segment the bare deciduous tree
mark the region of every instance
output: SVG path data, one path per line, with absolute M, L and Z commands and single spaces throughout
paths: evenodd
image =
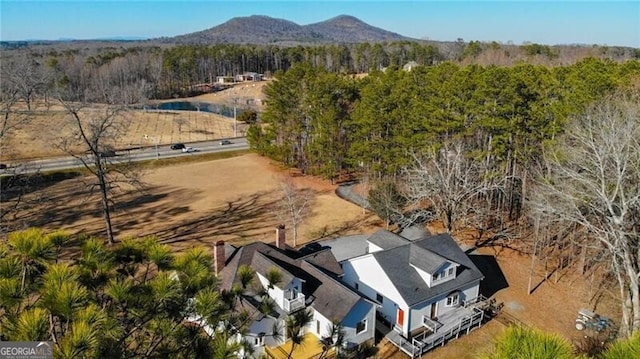
M 13 90 L 14 95 L 24 103 L 27 111 L 32 111 L 32 106 L 38 95 L 43 95 L 49 79 L 49 75 L 42 65 L 33 59 L 28 53 L 24 55 L 3 60 L 2 73 L 2 82 Z
M 30 117 L 30 111 L 23 111 L 19 109 L 18 103 L 19 99 L 17 90 L 1 86 L 0 95 L 0 112 L 2 116 L 0 127 L 0 142 L 13 130 L 26 122 Z
M 118 88 L 108 88 L 108 84 L 99 81 L 99 79 L 94 79 L 93 87 L 85 89 L 84 93 L 71 94 L 70 98 L 82 98 L 87 100 L 81 101 L 75 101 L 67 100 L 64 93 L 59 93 L 59 101 L 65 109 L 69 119 L 68 124 L 72 129 L 74 136 L 60 139 L 60 148 L 70 155 L 78 159 L 91 174 L 96 181 L 89 186 L 91 190 L 97 189 L 100 195 L 101 209 L 105 223 L 106 235 L 109 244 L 113 244 L 115 240 L 112 222 L 113 194 L 123 183 L 137 187 L 142 187 L 140 168 L 127 158 L 116 157 L 115 147 L 118 139 L 127 128 L 128 119 L 126 115 L 128 102 L 126 100 L 131 98 L 130 93 L 123 95 Z M 99 104 L 95 102 L 100 96 L 104 102 Z
M 414 161 L 414 166 L 403 171 L 403 175 L 406 180 L 406 195 L 410 202 L 409 207 L 414 208 L 423 208 L 429 204 L 441 219 L 448 232 L 452 231 L 455 223 L 460 217 L 472 214 L 472 209 L 479 195 L 488 195 L 492 191 L 500 190 L 500 185 L 489 178 L 481 162 L 475 161 L 465 153 L 463 142 L 445 142 L 441 149 L 432 151 L 424 156 L 413 155 Z
M 539 181 L 531 206 L 537 213 L 563 221 L 569 226 L 573 225 L 583 229 L 581 243 L 597 251 L 605 250 L 609 257 L 610 269 L 618 284 L 621 304 L 621 332 L 628 335 L 640 330 L 640 116 L 639 102 L 622 99 L 615 99 L 594 107 L 572 124 L 562 142 L 558 152 L 548 155 L 549 167 L 548 173 Z
M 302 222 L 308 213 L 310 201 L 312 197 L 308 190 L 299 190 L 289 181 L 282 181 L 280 184 L 282 199 L 278 202 L 276 214 L 280 217 L 280 220 L 288 224 L 292 228 L 293 240 L 293 247 L 297 247 L 298 227 Z
M 190 122 L 184 118 L 180 117 L 178 117 L 173 120 L 173 121 L 178 127 L 178 134 L 181 135 L 182 131 L 182 126 L 187 124 Z
M 31 121 L 40 101 L 35 97 L 45 90 L 46 74 L 38 64 L 27 57 L 18 56 L 3 59 L 0 78 L 0 152 L 1 156 L 0 161 L 4 167 L 3 172 L 4 176 L 0 184 L 0 232 L 8 231 L 18 224 L 10 222 L 15 221 L 17 213 L 21 210 L 41 201 L 39 197 L 35 197 L 30 200 L 25 200 L 25 194 L 30 193 L 37 184 L 38 172 L 30 175 L 21 175 L 23 168 L 16 163 L 19 159 L 14 148 L 8 144 L 7 139 Z M 12 221 L 6 220 L 13 215 Z

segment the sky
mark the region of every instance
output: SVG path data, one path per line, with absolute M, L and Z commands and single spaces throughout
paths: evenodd
M 640 0 L 630 1 L 611 0 L 607 1 L 548 0 L 526 1 L 456 1 L 417 0 L 412 1 L 338 0 L 318 1 L 310 0 L 268 1 L 220 0 L 198 1 L 188 0 L 180 1 L 158 0 L 136 1 L 119 0 L 107 1 L 88 0 L 80 1 L 46 1 L 0 0 L 0 41 L 26 40 L 91 39 L 123 37 L 150 38 L 179 35 L 207 29 L 221 24 L 235 17 L 262 15 L 284 19 L 303 25 L 324 21 L 339 15 L 352 15 L 373 26 L 414 38 L 441 41 L 454 41 L 461 38 L 465 41 L 496 41 L 502 43 L 577 44 L 640 47 Z

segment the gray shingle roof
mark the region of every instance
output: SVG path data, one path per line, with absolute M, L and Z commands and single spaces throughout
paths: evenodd
M 460 248 L 453 238 L 448 233 L 435 236 L 385 250 L 373 253 L 374 257 L 408 305 L 413 305 L 430 299 L 438 295 L 447 294 L 453 290 L 482 279 L 483 275 L 464 252 Z M 410 264 L 413 264 L 420 268 L 426 268 L 432 271 L 437 269 L 443 264 L 445 260 L 460 264 L 456 274 L 456 278 L 436 285 L 430 288 Z M 430 259 L 435 261 L 433 265 L 429 263 Z
M 414 246 L 409 246 L 410 249 L 409 254 L 409 263 L 422 270 L 432 275 L 448 261 L 446 259 L 433 252 L 429 250 L 424 249 L 416 245 L 412 245 Z
M 236 249 L 227 262 L 221 274 L 221 289 L 230 290 L 234 283 L 239 283 L 238 268 L 242 265 L 249 265 L 257 272 L 263 275 L 267 273 L 270 268 L 276 267 L 284 275 L 280 286 L 286 285 L 294 276 L 303 280 L 302 291 L 308 299 L 312 300 L 309 305 L 329 319 L 342 320 L 361 298 L 358 294 L 340 283 L 336 276 L 343 274 L 342 269 L 329 248 L 300 257 L 296 251 L 283 251 L 270 245 L 260 242 L 255 242 Z
M 410 242 L 408 240 L 398 235 L 386 230 L 382 229 L 376 232 L 367 239 L 370 242 L 385 250 L 400 246 L 405 245 Z
M 319 285 L 309 294 L 315 297 L 311 305 L 316 310 L 330 320 L 343 320 L 361 298 L 360 296 L 337 281 L 337 280 L 325 273 L 317 267 L 306 261 L 301 262 L 302 269 L 319 281 Z
M 267 276 L 268 272 L 274 269 L 278 270 L 281 276 L 281 281 L 275 285 L 281 288 L 285 287 L 294 279 L 294 275 L 284 268 L 284 267 L 277 264 L 272 260 L 260 252 L 256 251 L 253 256 L 251 263 L 251 267 L 258 273 L 265 277 Z
M 408 227 L 404 228 L 399 234 L 401 236 L 411 241 L 421 239 L 426 237 L 431 234 L 427 228 L 423 225 L 415 225 Z
M 220 285 L 220 289 L 226 290 L 230 290 L 235 283 L 239 283 L 239 279 L 237 276 L 238 268 L 242 265 L 251 265 L 255 252 L 257 251 L 267 256 L 270 260 L 277 261 L 278 266 L 282 264 L 282 263 L 295 265 L 296 260 L 288 255 L 291 251 L 279 249 L 272 245 L 261 242 L 254 242 L 247 245 L 237 248 L 231 255 L 227 255 L 228 260 L 220 275 L 221 279 Z
M 324 270 L 329 272 L 335 276 L 340 276 L 344 274 L 344 273 L 338 262 L 336 258 L 333 254 L 330 248 L 327 247 L 317 252 L 309 254 L 303 257 L 299 258 L 299 260 L 303 260 L 313 264 L 318 267 Z

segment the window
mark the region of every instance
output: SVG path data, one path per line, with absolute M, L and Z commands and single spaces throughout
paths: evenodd
M 355 289 L 358 290 L 359 290 L 359 285 L 356 281 L 355 285 Z
M 445 305 L 448 307 L 454 306 L 458 305 L 459 301 L 459 292 L 456 291 L 451 293 L 447 296 Z
M 448 277 L 452 277 L 454 274 L 455 268 L 453 267 L 448 268 L 448 269 L 441 272 L 439 272 L 433 275 L 433 279 L 435 283 L 436 282 L 444 279 Z
M 320 321 L 318 320 L 316 320 L 316 333 L 319 334 L 320 334 Z
M 381 303 L 383 303 L 383 296 L 381 294 L 377 293 L 376 294 L 376 300 Z
M 356 335 L 360 334 L 366 331 L 367 329 L 367 319 L 365 319 L 357 323 L 356 328 Z
M 256 346 L 260 346 L 264 345 L 264 339 L 265 333 L 260 332 L 258 336 L 254 338 L 254 345 Z

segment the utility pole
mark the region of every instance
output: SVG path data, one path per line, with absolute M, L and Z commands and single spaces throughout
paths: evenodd
M 234 108 L 234 137 L 237 137 L 237 110 L 235 105 Z

